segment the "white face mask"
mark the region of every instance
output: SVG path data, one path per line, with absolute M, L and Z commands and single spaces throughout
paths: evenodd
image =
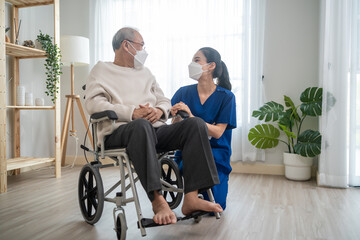
M 133 56 L 134 56 L 134 67 L 137 69 L 141 68 L 144 64 L 148 55 L 148 53 L 144 50 L 146 49 L 142 49 L 141 51 L 136 50 L 134 46 L 129 42 L 130 45 L 134 48 L 136 52 L 135 57 L 129 50 L 128 52 Z
M 203 72 L 207 72 L 202 69 L 202 67 L 205 65 L 200 65 L 200 64 L 195 62 L 191 62 L 188 67 L 189 71 L 189 77 L 195 80 L 198 80 L 201 76 Z M 210 64 L 208 63 L 209 64 L 204 64 L 206 65 Z

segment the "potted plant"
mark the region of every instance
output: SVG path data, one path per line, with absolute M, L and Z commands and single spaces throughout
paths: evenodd
M 271 122 L 274 124 L 260 124 L 249 130 L 248 138 L 252 145 L 260 149 L 274 148 L 281 142 L 285 143 L 289 151 L 284 153 L 285 176 L 289 179 L 294 180 L 307 180 L 311 178 L 311 169 L 313 162 L 313 158 L 321 153 L 321 135 L 319 131 L 309 129 L 301 131 L 302 124 L 308 116 L 313 117 L 321 116 L 322 112 L 322 105 L 323 89 L 318 87 L 309 87 L 302 92 L 300 98 L 301 104 L 297 107 L 289 96 L 284 95 L 284 100 L 286 108 L 282 105 L 273 101 L 265 103 L 259 110 L 253 111 L 252 116 L 266 122 Z M 335 98 L 329 92 L 327 96 L 328 105 L 332 107 L 335 103 Z
M 62 69 L 61 54 L 59 47 L 55 44 L 53 44 L 52 37 L 47 34 L 43 34 L 40 30 L 40 34 L 38 35 L 36 40 L 40 43 L 43 50 L 46 51 L 47 55 L 46 63 L 44 64 L 46 68 L 46 76 L 47 74 L 46 85 L 47 91 L 45 92 L 47 96 L 50 96 L 53 103 L 55 103 L 56 96 L 58 92 L 59 87 L 58 86 L 60 80 L 60 76 L 62 73 Z

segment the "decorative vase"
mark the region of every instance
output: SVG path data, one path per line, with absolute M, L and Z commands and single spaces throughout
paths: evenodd
M 42 98 L 36 98 L 35 101 L 35 105 L 38 106 L 44 106 L 44 99 Z
M 16 105 L 19 106 L 24 106 L 25 104 L 25 87 L 20 85 L 21 86 L 17 86 L 16 91 Z
M 35 46 L 36 49 L 43 50 L 41 43 L 36 39 L 34 42 Z
M 284 153 L 283 155 L 284 159 L 285 171 L 285 176 L 287 179 L 301 181 L 305 181 L 310 179 L 311 177 L 311 170 L 313 163 L 313 158 L 311 157 L 304 157 L 298 154 L 290 153 Z
M 29 92 L 26 92 L 25 95 L 25 105 L 28 106 L 33 106 L 33 94 Z

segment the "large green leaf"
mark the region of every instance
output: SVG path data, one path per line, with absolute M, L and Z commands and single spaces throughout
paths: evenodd
M 259 119 L 259 120 L 263 120 L 266 122 L 272 121 L 276 122 L 279 118 L 279 116 L 282 112 L 283 114 L 284 106 L 280 104 L 273 101 L 265 103 L 259 110 L 257 110 L 253 111 L 252 116 Z
M 319 132 L 311 130 L 307 130 L 305 131 L 299 135 L 297 143 L 294 147 L 296 153 L 302 155 L 300 156 L 309 157 L 313 157 L 319 155 L 321 152 L 321 136 Z
M 277 146 L 279 141 L 278 137 L 280 136 L 280 131 L 272 125 L 270 124 L 260 124 L 262 125 L 257 125 L 249 131 L 248 138 L 252 145 L 253 145 L 257 148 L 263 149 L 276 147 Z
M 309 87 L 301 94 L 300 99 L 302 103 L 300 106 L 301 111 L 305 114 L 311 116 L 321 116 L 322 112 L 322 95 L 323 89 L 318 87 Z
M 285 95 L 284 96 L 284 101 L 287 108 L 288 106 L 291 110 L 291 115 L 290 117 L 295 119 L 299 121 L 300 119 L 299 115 L 298 115 L 296 106 L 295 105 L 291 99 L 291 98 Z

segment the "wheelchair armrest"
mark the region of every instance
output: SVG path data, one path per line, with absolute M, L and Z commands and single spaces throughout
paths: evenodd
M 106 120 L 117 120 L 118 118 L 115 112 L 111 110 L 106 110 L 106 111 L 95 113 L 91 115 L 92 122 L 98 122 Z

